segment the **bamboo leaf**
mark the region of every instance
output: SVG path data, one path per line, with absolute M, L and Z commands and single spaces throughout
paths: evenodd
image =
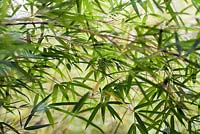
M 148 131 L 144 123 L 141 119 L 139 115 L 136 113 L 134 114 L 137 121 L 139 125 L 137 125 L 138 129 L 139 128 L 140 132 L 144 134 L 148 134 Z M 139 127 L 138 127 L 138 126 L 139 126 Z
M 81 8 L 82 4 L 82 0 L 76 0 L 77 10 L 79 14 L 81 14 L 81 10 L 82 6 Z
M 180 56 L 181 56 L 182 51 L 182 47 L 181 47 L 179 39 L 178 34 L 179 33 L 175 32 L 175 41 L 177 42 L 175 42 L 177 50 Z
M 20 134 L 15 128 L 8 124 L 4 122 L 0 122 L 1 125 L 5 125 L 6 126 L 13 131 L 18 134 Z
M 108 104 L 107 107 L 110 113 L 113 117 L 115 119 L 116 116 L 122 123 L 122 120 L 116 111 Z
M 103 123 L 105 122 L 105 112 L 106 104 L 104 103 L 102 103 L 101 110 L 101 115 Z
M 52 103 L 47 106 L 50 107 L 55 106 L 59 106 L 72 105 L 77 105 L 79 103 L 77 102 L 59 102 L 55 103 Z
M 140 16 L 140 14 L 135 0 L 131 0 L 131 4 L 133 8 L 138 16 L 139 18 Z
M 170 119 L 170 124 L 172 133 L 175 129 L 174 118 L 173 114 Z
M 23 129 L 28 130 L 34 130 L 39 129 L 50 126 L 52 124 L 44 124 L 42 125 L 38 125 L 26 127 Z
M 106 13 L 103 9 L 99 1 L 100 0 L 95 0 L 95 2 L 96 2 L 98 7 L 102 12 L 102 13 L 106 14 Z
M 35 106 L 33 108 L 25 123 L 24 125 L 24 129 L 25 129 L 31 120 L 35 113 L 41 110 L 46 110 L 47 107 L 44 105 L 45 101 L 52 95 L 50 94 L 47 96 L 42 100 Z
M 185 126 L 185 124 L 181 116 L 182 115 L 178 115 L 180 114 L 176 112 L 175 109 L 171 109 L 171 110 L 174 114 L 177 119 L 178 119 L 181 124 Z
M 77 112 L 81 109 L 88 97 L 89 93 L 88 91 L 85 95 L 83 95 L 76 105 L 74 107 L 72 111 L 73 112 Z
M 146 93 L 143 88 L 141 84 L 136 80 L 138 79 L 135 79 L 136 83 L 138 86 L 143 95 L 148 102 L 150 102 L 149 98 L 146 94 Z
M 88 123 L 89 122 L 89 124 L 96 128 L 101 132 L 104 133 L 104 131 L 97 125 L 93 123 L 88 121 L 87 119 L 81 116 L 79 116 L 71 112 L 67 111 L 66 110 L 55 107 L 50 107 L 53 109 L 64 113 L 68 114 L 72 116 L 74 116 Z
M 188 49 L 187 53 L 186 51 L 186 56 L 187 56 L 191 53 L 195 51 L 196 48 L 200 42 L 200 38 L 196 39 L 196 40 L 192 46 L 191 45 L 190 49 Z
M 128 134 L 136 134 L 137 133 L 136 130 L 136 126 L 134 122 L 130 127 L 128 131 Z
M 48 109 L 44 112 L 46 112 L 47 117 L 49 121 L 49 124 L 54 125 L 54 120 L 52 115 L 50 111 Z
M 99 103 L 94 109 L 89 118 L 87 123 L 86 128 L 87 128 L 90 123 L 91 121 L 92 123 L 92 121 L 96 115 L 101 106 L 101 103 Z

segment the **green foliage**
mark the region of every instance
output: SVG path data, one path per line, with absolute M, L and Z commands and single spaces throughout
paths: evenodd
M 124 133 L 133 134 L 139 133 L 143 134 L 160 133 L 180 134 L 184 133 L 197 134 L 200 132 L 200 125 L 199 74 L 200 70 L 199 51 L 200 36 L 199 27 L 200 22 L 198 17 L 200 6 L 198 0 L 186 1 L 188 0 L 179 0 L 179 3 L 171 0 L 83 0 L 28 0 L 23 4 L 17 4 L 11 0 L 0 0 L 0 107 L 0 133 L 26 133 L 29 131 L 36 133 L 41 133 L 42 129 L 51 128 L 53 132 L 61 131 L 63 127 L 70 130 L 70 126 L 76 126 L 76 119 L 83 122 L 85 126 L 80 126 L 87 132 L 94 129 L 101 133 L 110 133 L 105 124 L 110 123 L 115 119 L 115 124 L 112 133 Z M 28 14 L 25 16 L 19 15 L 22 10 Z

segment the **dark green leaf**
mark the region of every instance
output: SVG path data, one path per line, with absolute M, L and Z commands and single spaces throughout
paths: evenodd
M 136 134 L 136 126 L 134 122 L 130 127 L 128 131 L 128 134 Z
M 88 97 L 89 93 L 88 91 L 83 97 L 82 95 L 82 97 L 74 107 L 72 111 L 73 112 L 77 112 L 81 109 Z
M 139 128 L 141 132 L 141 133 L 148 134 L 148 131 L 145 125 L 145 123 L 141 120 L 140 116 L 137 113 L 134 114 L 136 119 L 140 127 Z M 140 128 L 141 128 L 141 129 Z
M 42 125 L 38 125 L 26 127 L 23 129 L 28 130 L 34 130 L 39 129 L 50 126 L 52 124 L 44 124 Z
M 111 107 L 108 103 L 107 107 L 110 113 L 113 117 L 113 118 L 117 117 L 122 123 L 122 120 L 118 114 L 113 108 L 114 107 Z
M 92 123 L 92 121 L 96 115 L 101 106 L 101 103 L 99 103 L 94 109 L 90 116 L 88 120 L 88 122 L 86 126 L 86 129 L 90 123 L 91 121 Z

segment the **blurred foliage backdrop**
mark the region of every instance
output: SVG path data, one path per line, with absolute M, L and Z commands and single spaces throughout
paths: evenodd
M 125 133 L 132 134 L 200 134 L 200 97 L 199 87 L 200 57 L 199 53 L 200 33 L 200 0 L 98 0 L 27 0 L 20 3 L 16 0 L 0 0 L 0 122 L 0 133 L 5 134 L 17 133 L 36 134 L 48 133 L 63 134 L 99 134 L 104 133 L 111 134 L 121 134 Z

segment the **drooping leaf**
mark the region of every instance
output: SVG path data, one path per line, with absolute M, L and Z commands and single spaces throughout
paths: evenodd
M 138 123 L 138 125 L 137 126 L 140 131 L 141 133 L 148 134 L 148 131 L 144 123 L 140 117 L 136 112 L 135 114 L 134 114 L 136 119 Z M 139 126 L 140 127 L 138 127 L 138 126 Z
M 115 108 L 111 107 L 108 103 L 107 107 L 110 113 L 113 117 L 113 118 L 117 117 L 122 123 L 122 120 L 119 115 L 114 109 Z
M 191 45 L 190 49 L 187 50 L 186 55 L 187 56 L 191 53 L 195 51 L 196 48 L 200 42 L 200 38 L 196 39 L 196 41 L 194 42 L 195 43 Z
M 39 129 L 50 126 L 52 124 L 44 124 L 42 125 L 38 125 L 26 127 L 23 129 L 28 130 L 34 130 Z
M 51 95 L 50 93 L 48 96 L 47 96 L 36 105 L 35 105 L 31 111 L 31 112 L 26 121 L 24 125 L 24 129 L 28 128 L 27 127 L 27 126 L 33 117 L 35 113 L 42 110 L 43 111 L 45 111 L 47 107 L 48 106 L 44 106 L 46 105 L 44 104 Z M 44 126 L 40 126 L 38 127 L 42 127 Z M 33 128 L 35 128 L 34 126 Z
M 18 134 L 20 134 L 20 132 L 18 132 L 15 128 L 8 124 L 4 122 L 0 122 L 0 125 L 3 127 L 4 124 L 6 126 L 14 132 Z
M 86 128 L 87 128 L 90 123 L 88 123 L 91 122 L 92 122 L 92 121 L 96 115 L 101 106 L 101 103 L 99 103 L 94 109 L 90 116 L 88 120 L 89 122 L 87 123 Z
M 175 39 L 176 43 L 175 41 L 176 47 L 176 48 L 180 56 L 181 56 L 182 51 L 182 47 L 181 47 L 179 39 L 178 34 L 179 33 L 175 32 Z
M 128 134 L 136 134 L 136 126 L 134 122 L 130 127 L 128 131 Z
M 136 0 L 131 0 L 131 4 L 137 15 L 140 17 L 140 15 L 137 5 Z
M 83 95 L 76 105 L 74 107 L 72 111 L 73 112 L 78 112 L 82 107 L 87 99 L 88 98 L 89 92 L 87 92 L 87 93 Z
M 85 118 L 81 116 L 79 116 L 73 113 L 66 110 L 55 107 L 51 107 L 51 108 L 64 113 L 69 114 L 69 115 L 74 116 L 88 123 L 99 130 L 100 132 L 104 133 L 104 131 L 97 125 L 91 122 L 90 122 Z
M 54 120 L 52 115 L 50 111 L 50 110 L 47 109 L 45 112 L 49 121 L 49 124 L 54 125 Z

